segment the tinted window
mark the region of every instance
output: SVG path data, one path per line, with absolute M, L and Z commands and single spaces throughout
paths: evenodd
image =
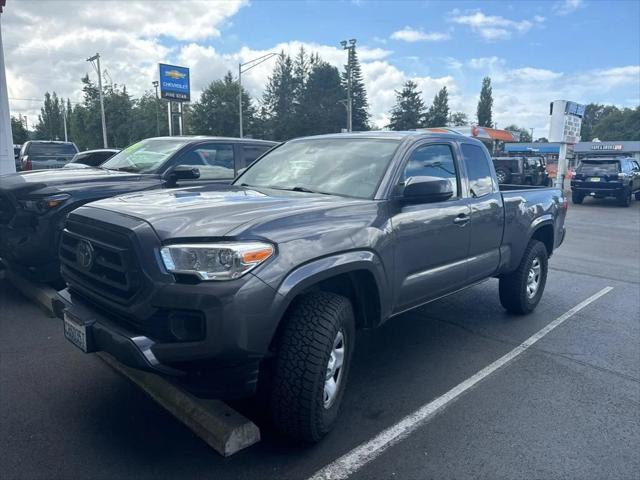
M 619 162 L 615 160 L 610 161 L 584 161 L 578 166 L 577 173 L 588 175 L 599 175 L 616 174 L 620 171 L 619 168 Z
M 235 178 L 233 145 L 229 144 L 205 144 L 187 153 L 177 160 L 177 164 L 195 166 L 200 170 L 200 179 L 231 179 Z
M 91 166 L 97 166 L 101 164 L 114 154 L 111 152 L 94 152 L 92 153 L 80 153 L 75 156 L 72 161 L 74 163 L 80 163 Z
M 475 197 L 480 197 L 493 192 L 494 184 L 489 160 L 483 149 L 475 145 L 466 144 L 462 144 L 462 151 L 466 166 L 468 175 L 469 185 L 471 195 Z
M 28 155 L 33 157 L 34 156 L 44 156 L 67 155 L 74 155 L 78 152 L 73 144 L 66 144 L 44 143 L 31 143 L 28 149 Z
M 458 192 L 458 184 L 453 153 L 449 145 L 425 145 L 416 149 L 412 152 L 404 170 L 401 180 L 403 182 L 408 178 L 422 176 L 436 177 L 449 180 L 453 192 Z
M 633 161 L 632 164 L 632 169 L 635 171 L 640 171 L 640 165 L 635 161 Z
M 363 198 L 372 198 L 399 144 L 399 140 L 391 139 L 355 138 L 332 138 L 330 139 L 304 139 L 288 142 L 266 154 L 237 179 L 235 183 L 259 187 L 273 187 L 282 189 L 305 188 L 318 192 Z
M 267 150 L 272 147 L 268 146 L 243 145 L 241 148 L 241 161 L 238 168 L 243 168 L 248 166 L 252 163 L 261 155 Z

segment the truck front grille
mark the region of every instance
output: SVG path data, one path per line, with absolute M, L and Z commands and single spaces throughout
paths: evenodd
M 9 198 L 5 194 L 0 194 L 0 224 L 8 224 L 13 218 L 15 214 L 15 209 Z
M 63 275 L 72 288 L 76 289 L 85 294 L 98 299 L 102 297 L 121 304 L 126 305 L 131 303 L 142 287 L 142 275 L 139 269 L 134 247 L 131 240 L 126 234 L 103 228 L 97 225 L 83 224 L 69 221 L 62 235 L 60 245 L 60 256 Z

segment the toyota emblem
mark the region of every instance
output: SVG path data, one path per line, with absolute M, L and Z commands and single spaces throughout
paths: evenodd
M 88 270 L 92 267 L 94 260 L 94 250 L 92 245 L 89 241 L 85 240 L 80 240 L 77 246 L 76 251 L 76 260 L 79 266 L 87 270 Z

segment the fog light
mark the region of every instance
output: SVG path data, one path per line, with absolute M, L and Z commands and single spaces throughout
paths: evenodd
M 205 335 L 205 323 L 203 314 L 199 312 L 177 311 L 173 311 L 168 315 L 170 332 L 174 336 L 176 340 L 185 342 L 188 341 L 196 341 L 204 339 Z

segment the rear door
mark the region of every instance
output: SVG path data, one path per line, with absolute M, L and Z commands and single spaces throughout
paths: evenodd
M 461 143 L 461 149 L 468 180 L 468 204 L 470 208 L 470 223 L 469 227 L 470 239 L 468 258 L 468 283 L 492 276 L 497 271 L 500 261 L 500 248 L 502 240 L 504 221 L 503 201 L 494 175 L 492 163 L 488 154 L 483 148 L 477 145 L 468 143 Z
M 455 145 L 451 142 L 421 143 L 412 149 L 407 156 L 397 186 L 400 190 L 407 178 L 417 176 L 427 176 L 445 178 L 450 181 L 455 195 L 447 201 L 421 204 L 405 204 L 399 201 L 390 202 L 390 212 L 392 227 L 394 233 L 395 283 L 398 287 L 395 313 L 403 311 L 462 287 L 466 283 L 467 269 L 466 263 L 469 241 L 469 208 L 462 194 L 463 189 Z

